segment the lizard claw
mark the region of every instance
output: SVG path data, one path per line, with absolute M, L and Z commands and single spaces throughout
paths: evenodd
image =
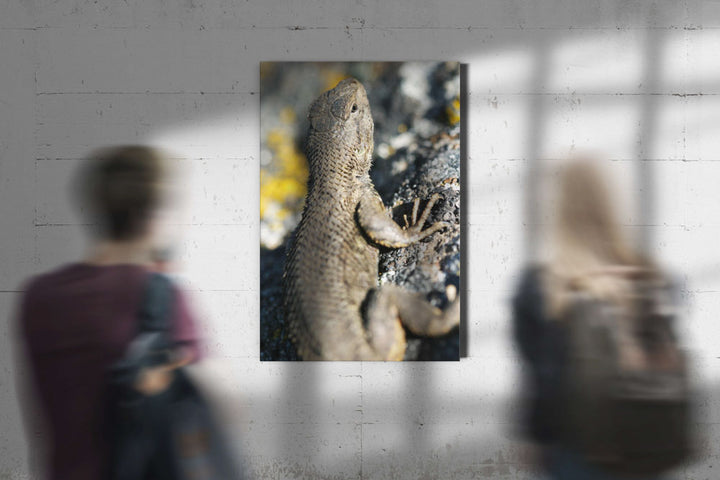
M 420 199 L 416 197 L 413 203 L 412 218 L 412 223 L 414 226 L 417 222 L 417 215 L 419 207 Z
M 417 212 L 419 208 L 419 197 L 414 200 L 412 216 L 413 224 L 411 228 L 416 233 L 421 231 L 435 203 L 441 198 L 439 194 L 435 193 L 430 198 L 419 219 L 417 219 Z M 442 227 L 438 227 L 438 224 L 434 224 L 432 228 L 436 231 Z M 446 223 L 442 222 L 443 226 L 447 225 Z

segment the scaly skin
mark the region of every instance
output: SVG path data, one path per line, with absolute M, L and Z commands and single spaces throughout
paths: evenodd
M 293 236 L 287 258 L 283 281 L 285 311 L 299 355 L 305 360 L 401 360 L 405 350 L 405 336 L 400 320 L 415 333 L 434 335 L 445 333 L 459 322 L 459 301 L 454 301 L 448 313 L 436 309 L 419 297 L 396 286 L 378 288 L 378 246 L 397 248 L 409 245 L 445 227 L 442 221 L 422 231 L 423 224 L 438 196 L 432 196 L 418 221 L 416 201 L 411 227 L 401 228 L 389 216 L 369 176 L 373 150 L 373 122 L 365 89 L 356 79 L 346 79 L 317 99 L 309 109 L 310 128 L 307 145 L 310 174 L 307 197 L 301 220 Z

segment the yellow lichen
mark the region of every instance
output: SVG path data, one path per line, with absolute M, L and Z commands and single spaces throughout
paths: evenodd
M 280 118 L 281 122 L 287 125 L 291 125 L 295 123 L 296 119 L 296 114 L 293 108 L 288 106 L 282 109 L 280 113 Z
M 448 122 L 451 126 L 456 125 L 460 120 L 460 101 L 457 95 L 454 100 L 446 108 L 446 114 Z
M 261 216 L 264 215 L 269 202 L 276 202 L 282 204 L 286 204 L 286 200 L 291 198 L 296 199 L 303 197 L 306 189 L 305 184 L 293 178 L 276 177 L 268 179 L 262 186 L 261 203 Z M 281 209 L 275 214 L 279 219 L 283 219 L 290 213 L 285 209 Z
M 299 202 L 305 196 L 308 173 L 307 159 L 297 148 L 289 130 L 282 128 L 277 128 L 270 131 L 267 136 L 266 143 L 272 154 L 273 159 L 270 166 L 261 168 L 260 216 L 265 221 L 282 221 L 296 209 Z M 272 209 L 272 218 L 265 218 L 271 204 L 277 207 Z M 294 111 L 286 107 L 284 115 L 294 115 Z
M 350 76 L 346 72 L 334 70 L 324 70 L 322 74 L 325 84 L 325 91 L 333 88 L 341 81 Z

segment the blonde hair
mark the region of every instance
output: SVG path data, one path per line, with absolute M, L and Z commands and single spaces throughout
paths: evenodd
M 623 301 L 631 287 L 629 277 L 640 272 L 647 273 L 654 270 L 650 262 L 634 248 L 624 236 L 615 211 L 608 186 L 595 162 L 587 159 L 574 159 L 562 168 L 559 178 L 559 197 L 551 257 L 544 282 L 548 299 L 548 312 L 551 318 L 559 318 L 567 306 L 570 293 L 581 290 L 596 298 L 617 302 Z

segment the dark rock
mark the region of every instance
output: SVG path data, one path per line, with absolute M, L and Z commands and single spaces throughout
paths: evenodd
M 420 242 L 402 249 L 382 251 L 380 259 L 380 271 L 381 283 L 388 282 L 400 285 L 409 290 L 426 294 L 428 300 L 440 309 L 448 305 L 447 286 L 452 285 L 460 292 L 460 195 L 459 174 L 460 170 L 459 127 L 426 140 L 421 140 L 417 149 L 410 155 L 408 162 L 411 166 L 392 197 L 393 217 L 402 225 L 405 217 L 411 218 L 413 202 L 416 197 L 421 199 L 419 212 L 434 193 L 441 195 L 426 223 L 426 227 L 440 221 L 446 221 L 450 226 L 441 232 L 437 232 Z M 409 346 L 405 360 L 455 360 L 459 358 L 459 331 L 455 329 L 447 335 L 434 339 L 408 337 Z
M 260 360 L 299 360 L 294 345 L 290 340 L 284 319 L 282 303 L 282 278 L 285 261 L 285 245 L 273 250 L 261 248 L 260 257 L 260 269 L 261 275 L 260 290 L 261 296 L 260 315 L 261 319 L 260 328 Z

